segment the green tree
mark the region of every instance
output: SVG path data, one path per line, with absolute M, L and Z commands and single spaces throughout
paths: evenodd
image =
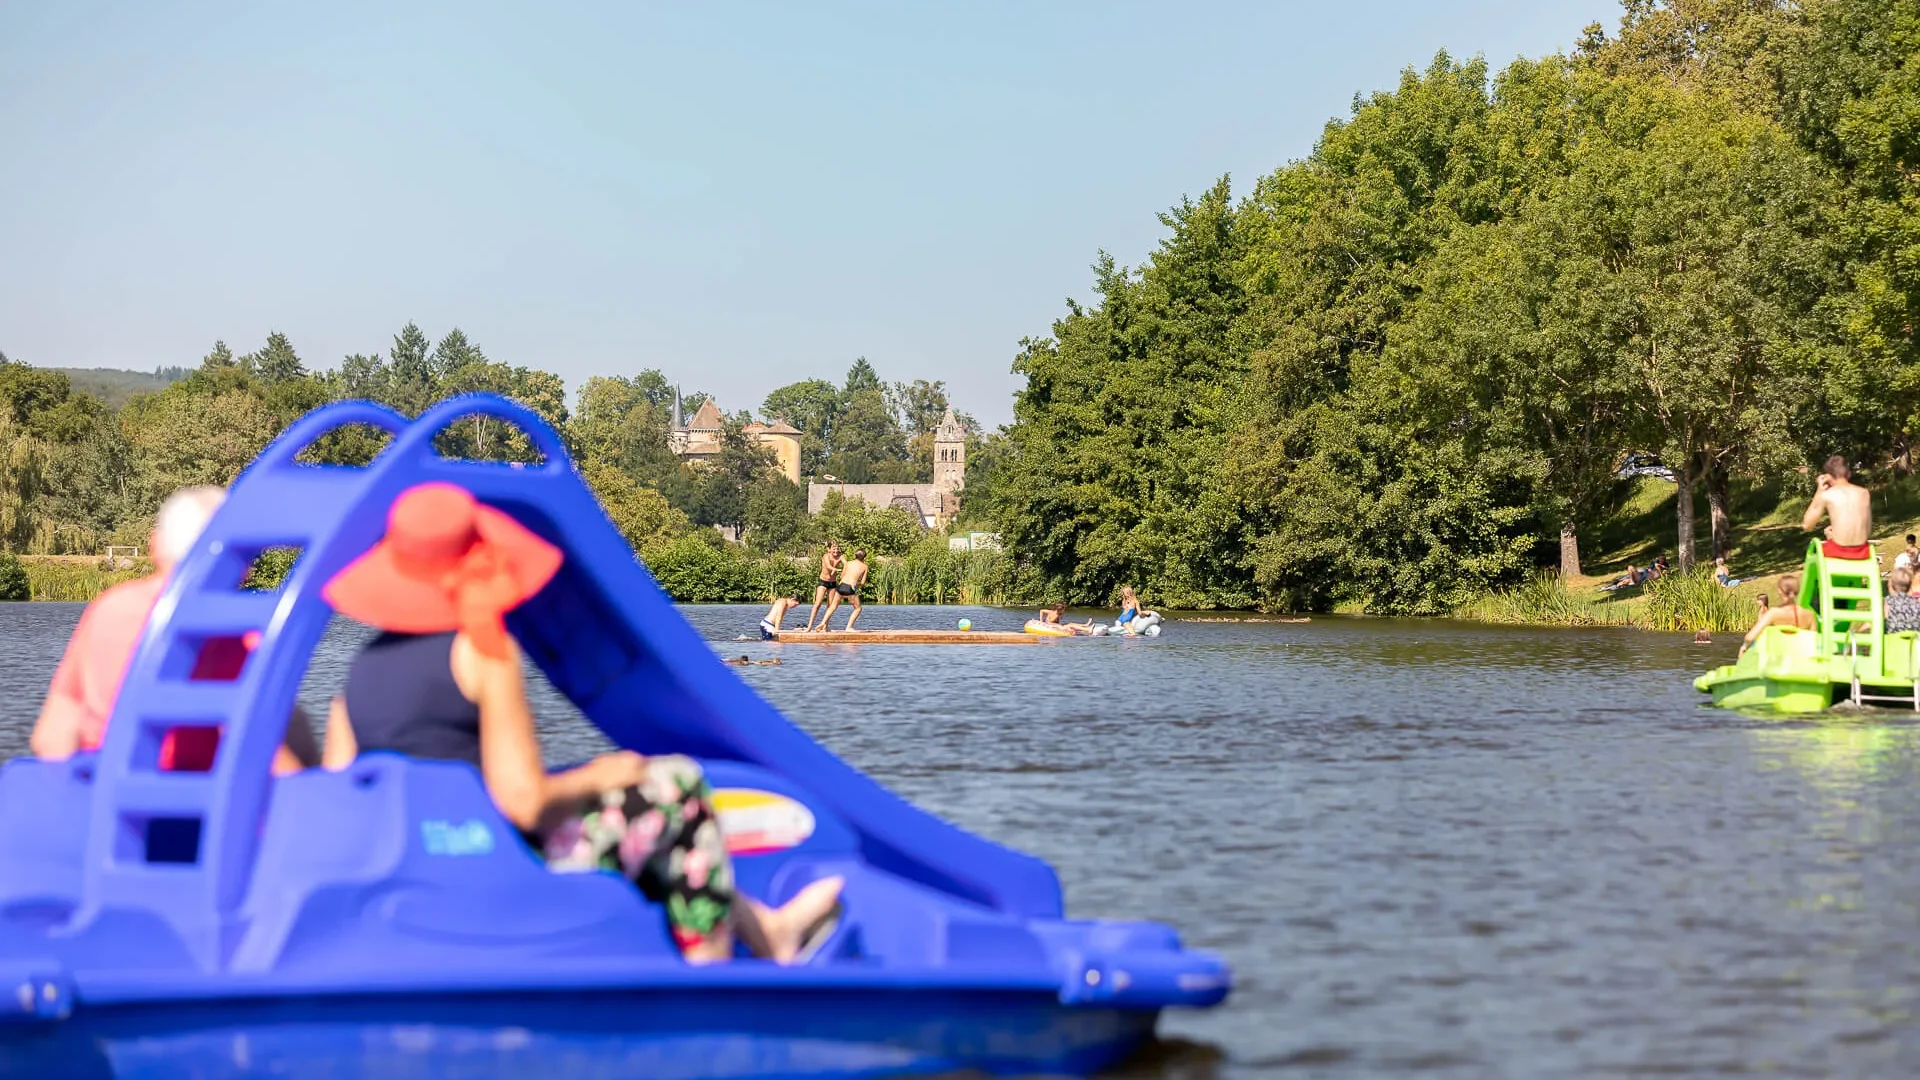
M 11 552 L 0 551 L 0 601 L 26 601 L 31 599 L 31 586 L 26 569 Z
M 590 461 L 582 467 L 581 472 L 615 526 L 637 551 L 647 545 L 673 540 L 690 532 L 693 526 L 686 515 L 670 506 L 660 493 L 637 483 L 615 465 L 604 461 Z
M 769 421 L 783 421 L 801 431 L 801 475 L 816 476 L 836 437 L 835 422 L 844 401 L 840 388 L 825 380 L 809 379 L 783 386 L 769 393 L 763 401 L 759 414 Z
M 385 396 L 381 400 L 410 416 L 416 416 L 442 395 L 437 387 L 441 373 L 431 361 L 431 342 L 415 323 L 409 322 L 395 337 L 389 350 L 385 376 Z
M 183 486 L 198 484 L 227 485 L 271 440 L 281 427 L 263 399 L 243 385 L 203 392 L 192 378 L 158 393 L 141 397 L 121 412 L 120 423 L 131 451 L 131 513 L 148 523 L 164 496 Z
M 872 365 L 865 357 L 857 357 L 848 370 L 843 389 L 843 394 L 848 397 L 868 391 L 884 391 L 884 385 Z
M 208 368 L 223 368 L 237 366 L 238 362 L 224 340 L 216 340 L 211 350 L 202 360 L 201 366 Z
M 748 523 L 749 493 L 754 485 L 775 473 L 776 462 L 773 452 L 760 446 L 744 431 L 745 423 L 740 417 L 724 420 L 720 438 L 720 451 L 715 460 L 699 470 L 699 486 L 694 519 L 701 524 L 721 526 L 740 534 Z
M 1170 604 L 1204 606 L 1244 602 L 1248 585 L 1244 524 L 1235 507 L 1211 498 L 1211 475 L 1222 456 L 1238 384 L 1247 370 L 1246 299 L 1239 271 L 1246 250 L 1225 178 L 1196 200 L 1188 199 L 1162 217 L 1169 233 L 1137 276 L 1104 257 L 1095 269 L 1099 308 L 1072 306 L 1050 340 L 1026 342 L 1014 369 L 1028 380 L 1017 396 L 1005 457 L 993 488 L 994 516 L 1018 554 L 1040 574 L 1046 590 L 1075 602 L 1106 602 L 1125 584 L 1141 585 Z
M 907 454 L 906 440 L 882 389 L 876 388 L 854 390 L 846 396 L 834 424 L 834 439 L 827 457 L 821 463 L 822 470 L 850 483 L 887 482 L 912 482 L 912 469 Z
M 782 475 L 771 473 L 760 477 L 748 486 L 746 493 L 745 534 L 747 542 L 756 551 L 767 554 L 797 551 L 813 541 L 815 530 L 806 513 L 806 491 Z
M 828 540 L 838 540 L 846 553 L 863 548 L 871 556 L 904 554 L 925 535 L 925 529 L 920 520 L 909 510 L 895 506 L 875 508 L 858 499 L 846 499 L 839 490 L 828 493 L 813 523 L 818 536 Z
M 286 335 L 276 331 L 270 333 L 262 349 L 243 358 L 240 365 L 264 384 L 271 386 L 306 377 L 306 370 Z M 223 344 L 216 342 L 216 351 L 224 348 Z

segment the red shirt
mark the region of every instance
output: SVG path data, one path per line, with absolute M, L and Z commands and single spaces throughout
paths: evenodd
M 120 687 L 153 610 L 168 580 L 165 575 L 155 574 L 113 586 L 94 599 L 83 612 L 53 677 L 48 697 L 60 699 L 65 708 L 56 711 L 63 722 L 76 724 L 79 749 L 96 750 L 101 745 Z M 218 727 L 171 729 L 160 750 L 159 768 L 198 771 L 210 769 L 218 740 Z M 189 678 L 197 680 L 229 680 L 237 678 L 259 634 L 251 632 L 243 638 L 212 639 L 203 645 Z

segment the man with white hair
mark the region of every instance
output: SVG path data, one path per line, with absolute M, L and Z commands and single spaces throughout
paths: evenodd
M 192 486 L 174 492 L 160 506 L 148 547 L 154 573 L 111 587 L 93 600 L 82 614 L 57 669 L 29 742 L 34 755 L 47 759 L 63 759 L 100 746 L 121 683 L 173 567 L 184 558 L 225 499 L 225 492 L 216 486 Z M 207 729 L 183 729 L 170 733 L 162 752 L 162 767 L 209 769 L 219 734 Z M 193 678 L 236 678 L 252 642 L 208 642 L 196 662 Z M 275 773 L 291 772 L 317 759 L 310 727 L 297 708 L 288 729 L 289 744 L 304 748 L 300 754 L 283 744 L 275 760 Z

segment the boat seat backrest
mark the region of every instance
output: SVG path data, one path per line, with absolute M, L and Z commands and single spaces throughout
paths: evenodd
M 1819 653 L 1820 633 L 1816 630 L 1802 630 L 1795 627 L 1774 625 L 1766 627 L 1756 645 L 1762 651 L 1762 663 L 1792 657 L 1812 657 Z
M 93 760 L 91 754 L 64 761 L 19 758 L 0 765 L 0 865 L 7 869 L 0 877 L 0 917 L 14 904 L 71 904 L 77 901 L 82 884 L 82 861 L 92 801 Z
M 1920 677 L 1920 634 L 1913 631 L 1887 633 L 1884 638 L 1883 661 L 1885 674 L 1889 677 L 1909 681 Z
M 472 766 L 377 753 L 336 774 L 315 769 L 277 782 L 248 899 L 248 932 L 232 963 L 235 971 L 302 970 L 325 972 L 343 939 L 370 945 L 398 965 L 431 965 L 444 972 L 513 960 L 576 957 L 679 961 L 660 906 L 647 901 L 630 882 L 610 873 L 553 873 L 498 812 Z

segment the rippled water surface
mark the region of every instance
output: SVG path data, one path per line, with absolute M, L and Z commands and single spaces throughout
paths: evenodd
M 1157 918 L 1232 959 L 1239 985 L 1225 1008 L 1162 1019 L 1163 1045 L 1125 1069 L 1140 1076 L 1517 1077 L 1624 1075 L 1912 1076 L 1920 1073 L 1920 791 L 1914 722 L 1883 713 L 1781 723 L 1702 708 L 1690 676 L 1731 656 L 1733 646 L 1623 630 L 1525 630 L 1443 622 L 1321 619 L 1303 625 L 1176 622 L 1159 640 L 1085 640 L 1016 647 L 762 645 L 729 640 L 753 627 L 759 608 L 684 608 L 722 653 L 783 660 L 740 674 L 830 748 L 913 800 L 988 837 L 1037 853 L 1059 868 L 1072 914 Z M 78 606 L 0 604 L 0 756 L 17 755 Z M 980 609 L 874 608 L 861 625 L 1016 627 L 1026 614 Z M 577 759 L 597 748 L 597 736 L 549 693 L 540 703 L 550 758 Z M 323 645 L 303 695 L 317 707 L 334 687 L 357 631 L 338 624 Z

